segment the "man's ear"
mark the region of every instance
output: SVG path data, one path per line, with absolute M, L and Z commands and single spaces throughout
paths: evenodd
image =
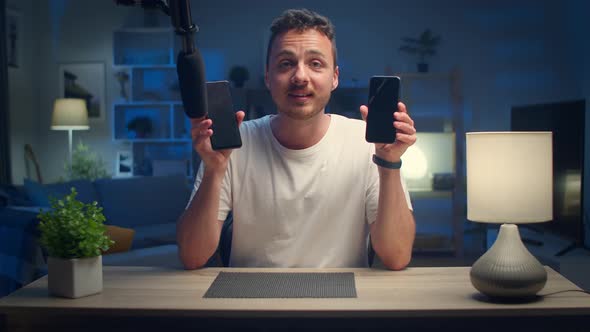
M 337 65 L 334 71 L 333 81 L 332 86 L 332 91 L 336 89 L 339 83 L 339 68 Z

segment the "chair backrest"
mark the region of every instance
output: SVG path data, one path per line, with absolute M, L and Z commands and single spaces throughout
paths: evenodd
M 37 180 L 38 183 L 42 184 L 43 182 L 42 178 L 39 164 L 36 158 L 31 145 L 27 143 L 27 144 L 24 145 L 24 154 L 26 173 L 27 178 L 31 178 L 30 171 L 29 162 L 33 163 L 35 169 Z

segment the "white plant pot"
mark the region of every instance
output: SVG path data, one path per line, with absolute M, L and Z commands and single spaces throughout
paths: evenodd
M 51 295 L 70 298 L 77 298 L 102 292 L 103 283 L 102 266 L 102 256 L 96 256 L 96 257 L 76 259 L 65 259 L 50 257 L 48 259 L 48 288 Z

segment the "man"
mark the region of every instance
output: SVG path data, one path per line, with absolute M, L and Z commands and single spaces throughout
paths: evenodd
M 370 144 L 364 140 L 365 122 L 324 112 L 331 93 L 338 85 L 339 70 L 336 64 L 336 47 L 333 27 L 328 19 L 308 10 L 288 10 L 272 23 L 264 80 L 277 107 L 277 114 L 242 123 L 244 112 L 236 113 L 243 141 L 242 148 L 235 150 L 213 151 L 210 142 L 212 120 L 193 119 L 191 132 L 195 148 L 202 160 L 191 201 L 178 222 L 177 237 L 181 261 L 187 269 L 202 268 L 217 248 L 223 223 L 229 211 L 233 211 L 234 222 L 230 266 L 309 267 L 367 267 L 367 240 L 370 232 L 373 247 L 385 266 L 394 270 L 403 269 L 410 261 L 415 229 L 409 197 L 398 169 L 376 166 L 372 161 L 373 153 L 382 160 L 395 163 L 416 139 L 414 125 L 403 104 L 399 103 L 393 126 L 398 130 L 394 144 Z M 359 108 L 364 120 L 369 110 L 364 105 Z

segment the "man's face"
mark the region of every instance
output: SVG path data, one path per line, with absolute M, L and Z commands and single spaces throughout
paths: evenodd
M 302 32 L 291 30 L 277 36 L 273 42 L 270 53 L 268 66 L 265 73 L 265 83 L 270 92 L 280 114 L 284 114 L 290 118 L 298 120 L 308 120 L 323 111 L 330 98 L 331 91 L 338 86 L 338 68 L 334 68 L 334 57 L 332 51 L 332 43 L 325 35 L 314 29 L 309 29 Z

